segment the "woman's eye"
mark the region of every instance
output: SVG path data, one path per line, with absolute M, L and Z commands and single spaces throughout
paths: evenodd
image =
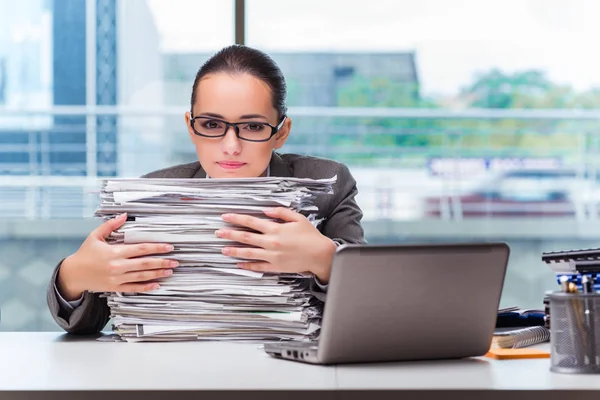
M 221 124 L 217 121 L 206 121 L 203 125 L 205 128 L 210 129 L 217 129 L 221 127 Z
M 261 131 L 263 128 L 264 130 L 264 124 L 258 123 L 250 123 L 245 126 L 245 129 L 252 131 Z

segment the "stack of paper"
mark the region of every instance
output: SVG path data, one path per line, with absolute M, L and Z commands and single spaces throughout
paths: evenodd
M 265 208 L 279 206 L 302 212 L 316 225 L 320 222 L 316 217 L 315 196 L 331 193 L 336 177 L 320 180 L 272 177 L 267 178 L 213 179 L 112 179 L 103 181 L 100 195 L 101 201 L 95 215 L 108 219 L 124 212 L 128 213 L 128 221 L 108 238 L 109 243 L 171 243 L 175 249 L 170 253 L 153 256 L 178 260 L 180 264 L 174 271 L 172 276 L 158 280 L 161 288 L 147 293 L 105 293 L 110 308 L 114 331 L 123 339 L 129 341 L 214 340 L 258 341 L 314 339 L 319 333 L 322 303 L 311 294 L 309 287 L 312 276 L 286 273 L 259 273 L 237 268 L 237 262 L 244 261 L 221 254 L 222 246 L 247 246 L 214 236 L 215 230 L 223 228 L 248 229 L 230 224 L 221 219 L 222 213 L 239 213 L 269 219 L 263 212 Z

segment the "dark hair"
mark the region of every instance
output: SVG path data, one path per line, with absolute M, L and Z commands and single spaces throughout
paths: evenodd
M 196 100 L 196 90 L 201 79 L 208 74 L 221 72 L 234 73 L 247 73 L 265 82 L 270 89 L 272 97 L 272 103 L 278 114 L 278 119 L 280 119 L 287 113 L 286 98 L 286 83 L 282 72 L 270 56 L 259 50 L 249 47 L 241 45 L 232 45 L 222 49 L 216 53 L 204 63 L 198 71 L 194 80 L 191 98 L 191 110 Z

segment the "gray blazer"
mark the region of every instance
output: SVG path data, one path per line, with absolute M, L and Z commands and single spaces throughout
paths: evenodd
M 337 175 L 337 181 L 333 187 L 334 193 L 326 195 L 319 195 L 315 201 L 319 211 L 319 216 L 326 219 L 318 226 L 321 233 L 339 243 L 364 243 L 364 233 L 361 225 L 362 211 L 354 200 L 357 193 L 356 182 L 346 166 L 337 162 L 320 158 L 290 154 L 279 154 L 274 152 L 270 164 L 270 176 L 308 178 L 318 179 L 327 178 Z M 73 310 L 65 310 L 60 302 L 55 289 L 55 283 L 62 260 L 54 269 L 47 292 L 47 301 L 51 314 L 60 327 L 71 333 L 85 334 L 96 333 L 102 330 L 110 319 L 110 311 L 105 298 L 101 298 L 97 293 L 84 292 L 82 303 Z M 152 172 L 142 177 L 148 178 L 206 178 L 206 174 L 197 161 Z M 317 285 L 313 285 L 313 290 L 319 291 Z

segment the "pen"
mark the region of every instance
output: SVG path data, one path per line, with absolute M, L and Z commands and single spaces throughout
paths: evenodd
M 582 278 L 582 285 L 583 293 L 588 294 L 589 294 L 594 292 L 594 285 L 593 278 L 587 275 L 583 275 Z
M 568 285 L 569 281 L 569 277 L 564 275 L 560 277 L 560 282 L 562 291 L 566 293 L 570 292 L 569 291 Z
M 596 364 L 596 359 L 595 326 L 594 327 L 595 321 L 594 315 L 593 298 L 591 301 L 586 295 L 585 304 L 585 309 L 584 313 L 585 317 L 587 332 L 586 332 L 590 342 L 590 346 L 588 354 L 588 364 Z M 587 275 L 583 275 L 582 280 L 583 294 L 590 295 L 594 293 L 594 281 L 593 277 Z
M 573 335 L 572 331 L 573 339 L 574 351 L 577 362 L 577 364 L 581 366 L 586 364 L 585 360 L 586 352 L 589 356 L 588 347 L 588 333 L 583 318 L 584 310 L 580 300 L 575 298 L 568 301 L 571 305 L 571 315 L 568 319 L 573 323 L 576 323 L 576 329 L 577 335 Z M 572 282 L 566 282 L 567 289 L 567 293 L 574 294 L 578 294 L 579 292 L 576 284 Z
M 556 332 L 556 334 L 565 335 L 565 342 L 557 338 L 552 339 L 557 343 L 557 351 L 561 352 L 564 351 L 564 355 L 569 355 L 575 359 L 575 364 L 580 365 L 581 361 L 579 356 L 581 344 L 577 341 L 575 322 L 575 311 L 571 299 L 565 297 L 564 304 L 566 315 L 567 327 L 566 332 Z M 569 276 L 561 275 L 559 281 L 560 281 L 561 291 L 565 294 L 570 293 Z M 564 343 L 565 347 L 564 349 L 558 344 Z M 567 362 L 568 358 L 564 361 Z
M 568 288 L 567 291 L 569 293 L 577 293 L 580 291 L 577 288 L 576 284 L 572 282 L 568 282 L 567 287 Z

